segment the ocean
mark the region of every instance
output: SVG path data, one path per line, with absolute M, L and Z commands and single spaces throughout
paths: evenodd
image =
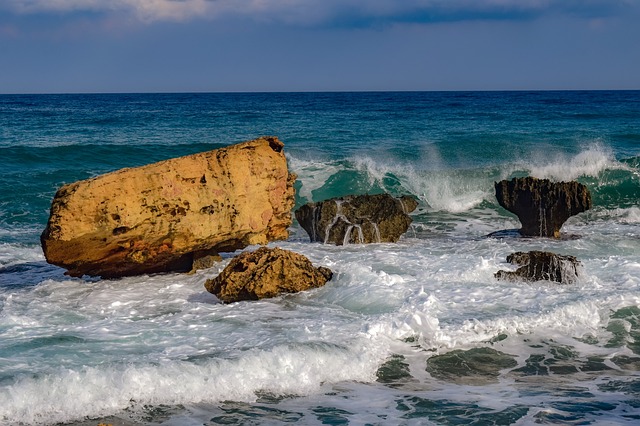
M 640 420 L 640 91 L 555 91 L 551 92 L 424 92 L 0 95 L 0 425 L 279 425 L 287 423 L 342 425 L 415 425 L 638 424 Z M 218 148 L 264 135 L 276 135 L 283 141 L 290 171 L 297 173 L 296 205 L 352 194 L 410 194 L 420 201 L 410 228 L 398 243 L 336 246 L 313 243 L 294 220 L 289 239 L 268 244 L 298 252 L 335 273 L 323 288 L 260 301 L 222 304 L 204 289 L 204 281 L 220 272 L 236 253 L 225 253 L 220 264 L 193 274 L 163 274 L 115 279 L 69 278 L 62 269 L 46 263 L 39 242 L 54 193 L 61 185 L 119 169 Z M 571 239 L 517 238 L 513 232 L 487 237 L 492 232 L 519 228 L 519 220 L 496 203 L 495 181 L 528 175 L 560 181 L 577 180 L 590 188 L 594 208 L 569 219 L 562 229 Z M 505 260 L 511 252 L 543 250 L 577 257 L 583 268 L 576 284 L 505 282 L 493 278 L 498 269 L 514 269 Z

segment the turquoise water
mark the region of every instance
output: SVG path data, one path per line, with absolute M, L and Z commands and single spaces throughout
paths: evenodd
M 587 92 L 493 92 L 35 95 L 0 95 L 0 424 L 93 424 L 95 419 L 115 424 L 279 424 L 297 421 L 307 424 L 631 424 L 640 417 L 640 218 L 640 91 Z M 193 275 L 170 274 L 111 280 L 68 278 L 61 269 L 45 263 L 39 244 L 53 194 L 60 185 L 114 170 L 225 146 L 264 135 L 277 135 L 284 143 L 290 169 L 297 174 L 297 204 L 355 193 L 413 194 L 420 202 L 412 227 L 399 243 L 336 247 L 312 244 L 295 222 L 289 240 L 270 244 L 297 251 L 334 271 L 334 279 L 320 290 L 258 302 L 223 305 L 205 291 L 202 283 L 222 269 L 233 253 L 220 265 Z M 524 175 L 583 182 L 592 192 L 595 208 L 569 220 L 562 229 L 581 238 L 567 240 L 484 238 L 491 232 L 519 227 L 517 219 L 496 204 L 492 182 Z M 583 264 L 583 277 L 573 286 L 498 282 L 492 277 L 512 251 L 542 249 L 576 256 Z M 493 375 L 468 378 L 455 362 L 437 356 L 490 347 L 514 360 L 502 364 L 490 358 L 481 360 Z M 440 359 L 452 369 L 446 374 L 435 373 L 428 365 Z

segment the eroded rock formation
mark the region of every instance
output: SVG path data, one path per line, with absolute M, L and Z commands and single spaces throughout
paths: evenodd
M 532 251 L 528 252 L 518 252 L 510 254 L 507 258 L 507 262 L 521 267 L 514 271 L 509 271 L 499 270 L 495 275 L 496 279 L 506 280 L 537 281 L 544 280 L 567 284 L 573 283 L 578 279 L 580 263 L 574 256 L 562 255 L 541 251 Z
M 546 179 L 539 179 L 532 177 L 526 177 L 495 182 L 496 197 L 499 204 L 509 211 L 517 215 L 522 225 L 520 232 L 522 236 L 560 237 L 560 229 L 568 218 L 591 208 L 592 204 L 591 195 L 587 187 L 577 182 L 552 182 Z
M 302 227 L 309 235 L 312 242 L 332 243 L 338 245 L 357 243 L 397 242 L 402 234 L 406 232 L 413 219 L 407 214 L 412 212 L 418 205 L 415 199 L 409 196 L 395 198 L 386 193 L 377 195 L 360 195 L 337 198 L 315 203 L 309 203 L 299 208 L 295 213 L 296 218 Z
M 286 239 L 291 221 L 291 210 L 294 204 L 294 175 L 289 173 L 281 141 L 274 137 L 265 137 L 219 149 L 164 161 L 136 168 L 124 169 L 60 187 L 52 203 L 50 218 L 40 240 L 48 262 L 68 269 L 68 274 L 75 276 L 88 275 L 111 277 L 170 271 L 189 271 L 201 257 L 211 258 L 218 252 L 232 251 L 254 244 L 264 244 L 268 241 Z
M 262 247 L 255 251 L 243 253 L 233 258 L 227 267 L 216 277 L 205 282 L 205 288 L 225 303 L 274 297 L 283 293 L 293 293 L 323 286 L 326 282 L 332 278 L 332 271 L 324 267 L 315 268 L 306 257 L 300 254 L 277 248 Z

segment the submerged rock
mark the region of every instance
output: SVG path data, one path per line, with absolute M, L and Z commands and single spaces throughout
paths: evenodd
M 337 198 L 315 203 L 308 203 L 295 211 L 295 217 L 308 234 L 312 242 L 332 243 L 338 245 L 353 243 L 365 243 L 396 242 L 402 234 L 406 232 L 413 219 L 407 214 L 412 212 L 418 205 L 415 199 L 409 196 L 395 198 L 388 194 L 360 195 Z
M 592 200 L 591 195 L 587 187 L 577 182 L 552 182 L 546 179 L 539 179 L 532 177 L 526 177 L 495 182 L 496 197 L 499 204 L 504 208 L 517 215 L 522 225 L 520 232 L 523 236 L 560 237 L 560 228 L 569 217 L 585 211 L 592 207 Z
M 332 278 L 332 271 L 324 267 L 315 268 L 306 257 L 300 254 L 277 248 L 262 247 L 253 252 L 246 252 L 236 256 L 218 276 L 205 282 L 205 288 L 226 303 L 248 300 L 255 300 L 277 296 L 283 293 L 293 293 L 323 286 L 328 281 Z
M 409 364 L 405 361 L 405 357 L 397 354 L 393 354 L 379 367 L 376 373 L 377 378 L 377 382 L 382 383 L 390 387 L 400 387 L 408 383 L 414 382 L 418 381 L 411 376 L 410 368 Z
M 50 218 L 40 239 L 47 262 L 66 268 L 71 276 L 89 275 L 111 277 L 170 271 L 190 271 L 195 261 L 206 255 L 208 261 L 215 257 L 215 253 L 240 249 L 252 244 L 265 244 L 270 241 L 286 239 L 291 221 L 291 210 L 294 204 L 294 174 L 289 173 L 283 149 L 284 144 L 275 137 L 265 137 L 219 149 L 164 161 L 140 167 L 124 169 L 60 187 L 52 203 Z M 197 269 L 203 262 L 196 262 Z
M 542 280 L 553 281 L 565 284 L 569 284 L 573 283 L 577 280 L 580 263 L 574 256 L 560 255 L 549 252 L 537 251 L 532 251 L 528 252 L 518 252 L 510 254 L 507 258 L 507 262 L 520 266 L 516 271 L 508 271 L 500 270 L 494 275 L 497 279 L 506 280 L 540 281 Z
M 468 350 L 455 350 L 442 355 L 433 356 L 427 360 L 427 371 L 435 378 L 442 380 L 461 384 L 478 385 L 497 382 L 500 374 L 502 370 L 512 368 L 517 366 L 517 361 L 511 356 L 495 350 L 491 348 L 482 347 Z

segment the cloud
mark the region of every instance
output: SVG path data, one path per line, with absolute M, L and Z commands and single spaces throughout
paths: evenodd
M 169 20 L 174 21 L 183 21 L 209 12 L 213 2 L 206 0 L 3 0 L 5 3 L 0 7 L 20 15 L 41 14 L 67 14 L 79 12 L 88 12 L 104 14 L 116 14 L 131 15 L 140 20 L 146 22 Z
M 90 12 L 104 14 L 129 15 L 143 22 L 166 21 L 183 21 L 200 18 L 214 19 L 243 18 L 257 21 L 302 26 L 373 26 L 397 23 L 428 23 L 477 20 L 534 19 L 541 16 L 557 14 L 575 16 L 592 19 L 605 17 L 621 13 L 626 7 L 633 7 L 635 0 L 4 0 L 0 8 L 18 14 Z

